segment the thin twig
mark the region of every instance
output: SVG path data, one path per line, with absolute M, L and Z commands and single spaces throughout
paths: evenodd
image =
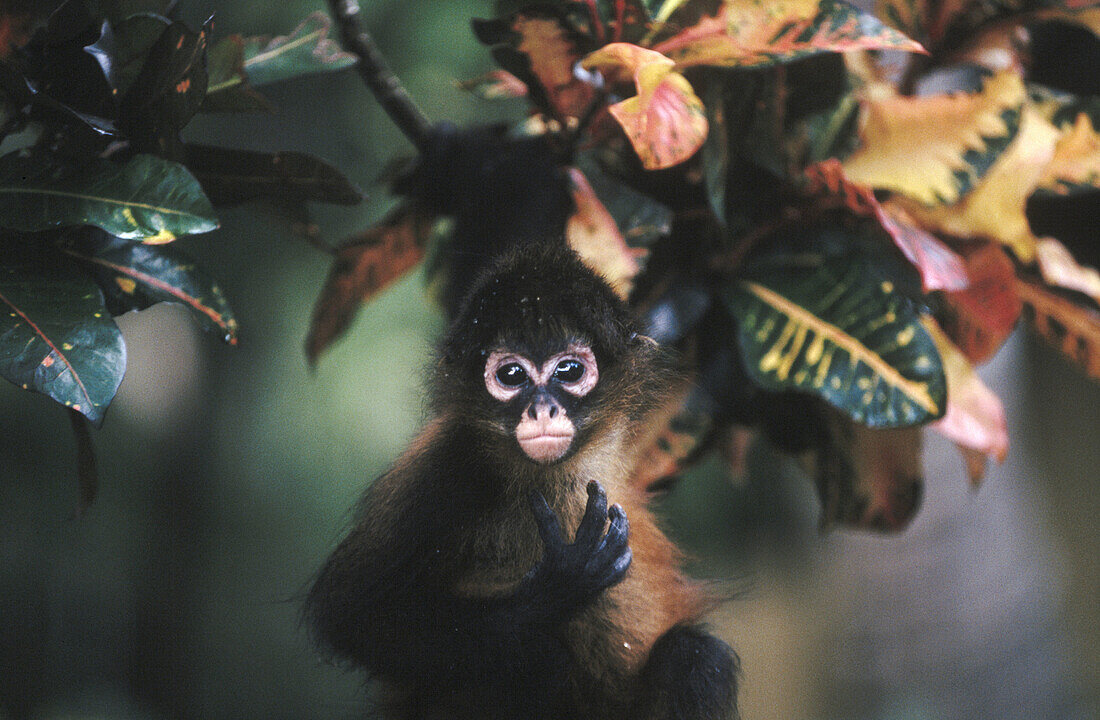
M 369 34 L 360 29 L 358 22 L 359 6 L 357 0 L 328 0 L 340 33 L 343 47 L 359 59 L 357 69 L 362 78 L 390 118 L 418 149 L 425 150 L 433 125 L 418 107 L 392 71 L 381 52 Z

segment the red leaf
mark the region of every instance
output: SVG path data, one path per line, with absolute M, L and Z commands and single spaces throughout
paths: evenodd
M 980 363 L 992 357 L 1015 327 L 1021 311 L 1021 302 L 1015 288 L 1016 277 L 1013 263 L 999 244 L 991 242 L 964 250 L 970 283 L 968 288 L 962 291 L 945 293 L 945 313 L 941 323 L 945 332 L 969 360 Z

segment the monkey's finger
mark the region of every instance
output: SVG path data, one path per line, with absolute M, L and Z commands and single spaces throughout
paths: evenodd
M 580 549 L 590 549 L 595 547 L 603 533 L 607 516 L 607 500 L 605 492 L 598 482 L 593 481 L 587 485 L 588 499 L 585 512 L 577 531 L 574 544 Z
M 615 562 L 608 573 L 608 586 L 614 585 L 620 582 L 624 577 L 632 561 L 632 552 L 628 547 L 624 553 L 617 557 Z
M 544 496 L 537 491 L 533 491 L 529 497 L 532 510 L 540 536 L 547 547 L 557 547 L 563 543 L 563 536 L 558 518 L 554 511 L 550 508 Z
M 600 547 L 600 551 L 614 555 L 619 553 L 628 546 L 629 532 L 629 522 L 621 506 L 617 504 L 611 507 L 609 514 L 611 520 L 609 529 Z

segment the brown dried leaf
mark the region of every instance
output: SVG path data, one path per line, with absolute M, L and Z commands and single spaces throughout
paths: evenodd
M 337 251 L 337 255 L 325 284 L 315 305 L 306 346 L 307 359 L 312 366 L 324 351 L 346 331 L 361 305 L 419 263 L 425 255 L 425 244 L 433 226 L 434 216 L 427 214 L 411 203 L 397 208 L 378 224 L 350 240 Z

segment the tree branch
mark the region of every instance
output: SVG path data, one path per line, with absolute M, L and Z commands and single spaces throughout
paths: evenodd
M 391 119 L 418 149 L 424 150 L 432 129 L 432 124 L 418 107 L 390 68 L 381 52 L 369 34 L 361 30 L 358 23 L 359 5 L 357 0 L 329 0 L 329 4 L 340 32 L 343 48 L 358 57 L 357 69 L 363 80 Z

